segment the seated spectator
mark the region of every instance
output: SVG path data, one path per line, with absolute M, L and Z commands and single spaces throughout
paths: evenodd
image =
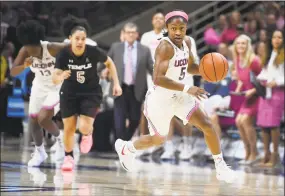
M 279 155 L 278 151 L 280 136 L 280 126 L 282 117 L 284 114 L 284 34 L 279 30 L 275 30 L 272 37 L 272 41 L 270 45 L 272 44 L 270 54 L 267 65 L 262 71 L 257 78 L 266 86 L 266 94 L 265 98 L 261 98 L 258 109 L 257 121 L 257 125 L 262 128 L 262 132 L 265 155 L 262 162 L 258 165 L 268 167 L 274 167 L 279 161 Z M 273 146 L 273 153 L 270 152 L 270 135 Z

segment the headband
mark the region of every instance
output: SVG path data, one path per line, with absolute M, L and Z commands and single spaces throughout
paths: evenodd
M 169 12 L 165 17 L 165 22 L 167 22 L 171 17 L 178 16 L 184 18 L 188 23 L 188 16 L 185 12 L 181 11 L 171 11 L 173 12 Z

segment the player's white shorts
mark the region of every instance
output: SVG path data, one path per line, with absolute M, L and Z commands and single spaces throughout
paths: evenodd
M 187 124 L 190 118 L 194 111 L 195 111 L 199 108 L 199 104 L 196 99 L 192 96 L 188 94 L 181 92 L 171 91 L 174 93 L 163 94 L 150 90 L 149 90 L 146 95 L 145 103 L 144 108 L 144 113 L 148 121 L 150 135 L 158 135 L 162 137 L 167 136 L 169 131 L 170 123 L 173 117 L 176 116 L 182 120 L 185 126 Z
M 56 114 L 59 110 L 59 93 L 60 87 L 44 88 L 43 88 L 33 85 L 31 91 L 29 106 L 29 116 L 34 117 L 36 117 L 42 108 L 47 110 L 54 109 L 54 114 Z

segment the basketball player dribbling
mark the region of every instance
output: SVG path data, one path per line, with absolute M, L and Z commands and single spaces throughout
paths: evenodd
M 63 82 L 60 92 L 60 110 L 64 125 L 64 137 L 65 157 L 62 166 L 62 171 L 72 171 L 75 165 L 73 156 L 74 134 L 76 130 L 77 116 L 79 116 L 79 130 L 83 135 L 80 147 L 81 153 L 88 153 L 92 147 L 93 141 L 92 135 L 93 131 L 93 126 L 96 114 L 102 101 L 102 89 L 99 83 L 99 78 L 97 72 L 97 62 L 103 62 L 110 71 L 111 76 L 114 82 L 113 91 L 113 96 L 120 96 L 122 93 L 117 74 L 116 68 L 112 60 L 102 51 L 96 46 L 86 45 L 87 30 L 82 26 L 79 25 L 74 27 L 69 31 L 70 35 L 71 47 L 64 48 L 58 55 L 56 59 L 56 70 L 53 76 L 53 81 L 56 85 Z
M 198 128 L 203 132 L 207 145 L 212 153 L 215 164 L 217 179 L 228 182 L 233 182 L 235 175 L 234 171 L 229 168 L 223 159 L 219 139 L 211 124 L 209 117 L 201 110 L 196 99 L 205 98 L 208 93 L 203 89 L 195 86 L 191 86 L 182 84 L 187 72 L 195 75 L 199 75 L 199 68 L 194 62 L 192 53 L 190 39 L 186 36 L 186 31 L 188 19 L 188 15 L 182 11 L 172 11 L 166 15 L 165 19 L 168 32 L 168 36 L 163 38 L 156 50 L 155 56 L 154 75 L 153 73 L 154 82 L 154 86 L 147 91 L 145 103 L 144 112 L 149 124 L 150 135 L 142 136 L 137 140 L 133 142 L 119 139 L 115 142 L 115 147 L 119 157 L 121 165 L 125 170 L 130 171 L 134 169 L 134 161 L 136 150 L 140 150 L 148 148 L 152 146 L 159 145 L 164 142 L 168 133 L 171 119 L 176 116 L 182 120 L 184 124 L 190 123 Z
M 44 41 L 45 30 L 43 26 L 36 21 L 31 20 L 20 24 L 17 28 L 17 36 L 19 40 L 23 45 L 18 54 L 14 62 L 14 66 L 11 70 L 11 75 L 15 76 L 21 73 L 25 68 L 30 67 L 31 71 L 35 73 L 35 77 L 33 81 L 30 98 L 29 109 L 29 129 L 32 133 L 33 139 L 35 143 L 35 151 L 32 156 L 32 159 L 28 162 L 28 166 L 39 166 L 48 156 L 45 150 L 43 142 L 43 132 L 41 127 L 53 135 L 57 139 L 58 143 L 56 153 L 56 160 L 63 159 L 64 155 L 63 144 L 60 136 L 60 132 L 56 124 L 52 121 L 52 117 L 56 114 L 55 107 L 59 102 L 59 94 L 60 84 L 54 85 L 52 81 L 52 73 L 54 72 L 55 60 L 56 54 L 68 44 L 55 43 Z

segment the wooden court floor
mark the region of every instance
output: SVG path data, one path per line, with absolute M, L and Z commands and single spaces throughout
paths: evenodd
M 274 170 L 265 170 L 253 168 L 239 168 L 235 162 L 230 163 L 237 172 L 238 177 L 235 183 L 229 184 L 217 181 L 215 177 L 215 171 L 212 164 L 197 160 L 193 160 L 189 162 L 169 161 L 171 162 L 161 162 L 159 158 L 151 157 L 146 160 L 136 160 L 137 170 L 131 173 L 127 173 L 120 167 L 117 157 L 115 153 L 92 153 L 80 156 L 76 154 L 76 159 L 78 163 L 77 169 L 72 173 L 62 173 L 57 163 L 53 161 L 54 155 L 49 153 L 49 157 L 45 163 L 39 168 L 28 168 L 26 165 L 29 159 L 33 149 L 31 146 L 26 146 L 19 140 L 10 141 L 1 139 L 1 196 L 11 195 L 12 196 L 22 196 L 32 195 L 37 196 L 66 195 L 85 196 L 89 195 L 104 196 L 146 196 L 150 195 L 173 196 L 185 195 L 198 196 L 232 196 L 236 195 L 251 196 L 255 195 L 262 196 L 271 196 L 284 195 L 284 168 L 278 168 Z

